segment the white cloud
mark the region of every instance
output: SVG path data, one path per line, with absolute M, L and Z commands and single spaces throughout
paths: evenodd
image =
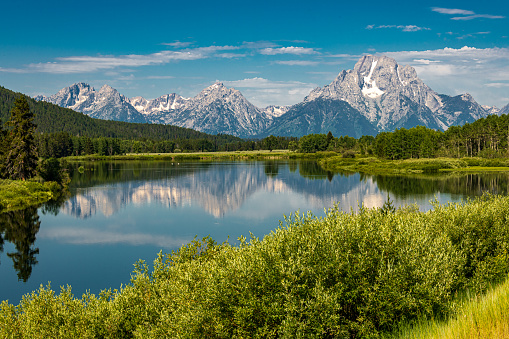
M 301 55 L 306 54 L 304 55 L 315 54 L 320 54 L 312 48 L 297 47 L 289 46 L 291 47 L 271 48 L 265 48 L 261 50 L 260 51 L 261 54 L 268 55 L 289 54 L 297 55 Z
M 162 43 L 162 45 L 170 46 L 176 48 L 184 48 L 188 47 L 194 43 L 190 42 L 183 42 L 176 40 L 178 41 L 176 41 L 172 43 Z
M 433 63 L 439 63 L 440 61 L 433 60 L 421 59 L 414 59 L 414 62 L 421 64 L 424 64 L 429 65 Z
M 429 28 L 425 27 L 421 27 L 414 25 L 381 25 L 377 26 L 373 25 L 369 25 L 365 28 L 369 30 L 376 29 L 393 29 L 393 28 L 402 30 L 404 32 L 415 32 L 423 30 L 432 30 Z
M 497 19 L 501 19 L 505 18 L 505 16 L 485 14 L 477 14 L 474 12 L 469 10 L 457 9 L 452 9 L 444 8 L 434 7 L 433 6 L 432 11 L 443 14 L 452 15 L 463 15 L 461 16 L 456 16 L 451 18 L 451 20 L 472 20 L 478 18 Z
M 507 83 L 489 83 L 485 84 L 485 86 L 490 87 L 500 88 L 509 87 L 509 82 Z
M 278 45 L 272 42 L 268 41 L 262 41 L 246 42 L 247 41 L 243 42 L 241 46 L 242 48 L 251 49 L 261 49 L 270 48 L 279 47 Z
M 444 8 L 434 7 L 433 6 L 432 11 L 437 12 L 442 14 L 457 15 L 471 15 L 476 14 L 472 11 L 460 9 L 452 9 Z
M 454 17 L 450 19 L 455 20 L 470 20 L 478 18 L 497 19 L 501 19 L 505 18 L 505 16 L 493 15 L 481 14 L 477 14 L 475 15 L 459 17 Z
M 230 81 L 221 81 L 227 86 L 238 88 L 242 89 L 242 93 L 250 102 L 259 107 L 264 107 L 268 105 L 290 105 L 302 101 L 304 97 L 308 95 L 318 85 L 311 83 L 307 83 L 296 81 L 272 81 L 264 78 L 256 77 L 246 79 Z
M 18 73 L 51 73 L 56 74 L 85 73 L 101 71 L 114 69 L 120 67 L 137 67 L 164 64 L 177 61 L 182 61 L 202 59 L 214 57 L 225 58 L 232 58 L 232 53 L 217 53 L 224 51 L 236 50 L 240 47 L 232 46 L 209 46 L 177 51 L 165 51 L 144 55 L 138 55 L 134 54 L 115 56 L 80 56 L 62 57 L 56 58 L 54 62 L 40 63 L 29 64 L 26 68 L 20 69 L 4 69 L 0 68 L 0 71 Z M 242 57 L 242 54 L 235 54 L 235 57 Z

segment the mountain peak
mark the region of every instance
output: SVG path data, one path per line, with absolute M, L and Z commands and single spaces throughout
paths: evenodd
M 85 83 L 77 83 L 62 90 L 50 98 L 38 98 L 85 113 L 90 116 L 105 119 L 170 124 L 194 129 L 211 134 L 224 133 L 240 136 L 262 136 L 273 131 L 280 131 L 285 135 L 305 133 L 327 132 L 331 127 L 334 134 L 367 131 L 392 131 L 397 128 L 409 128 L 420 125 L 435 129 L 446 130 L 449 126 L 463 124 L 499 111 L 494 108 L 484 108 L 477 104 L 469 93 L 453 97 L 437 94 L 418 77 L 415 69 L 409 65 L 401 66 L 392 58 L 380 55 L 364 55 L 358 60 L 353 69 L 341 71 L 336 78 L 328 85 L 314 89 L 302 102 L 290 107 L 271 106 L 261 109 L 254 106 L 236 89 L 227 87 L 220 81 L 214 82 L 192 98 L 183 98 L 176 94 L 168 94 L 149 101 L 139 96 L 128 99 L 110 86 L 105 84 L 98 92 Z M 509 105 L 500 111 L 508 112 Z M 302 124 L 302 128 L 294 127 Z
M 104 85 L 103 85 L 99 91 L 100 92 L 117 92 L 117 90 L 106 84 Z
M 473 97 L 470 95 L 472 94 L 466 93 L 462 95 L 461 96 L 462 100 L 471 102 L 475 101 Z

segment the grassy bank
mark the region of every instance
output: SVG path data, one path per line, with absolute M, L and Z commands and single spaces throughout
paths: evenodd
M 66 157 L 66 161 L 100 161 L 123 160 L 145 160 L 149 161 L 156 160 L 168 161 L 201 160 L 241 160 L 276 159 L 318 159 L 338 155 L 334 152 L 301 153 L 284 150 L 275 150 L 271 151 L 265 150 L 259 151 L 246 151 L 224 152 L 205 152 L 183 153 L 141 153 L 109 156 L 91 155 Z
M 182 153 L 134 153 L 122 155 L 106 156 L 94 155 L 66 157 L 66 160 L 71 161 L 96 161 L 119 160 L 165 160 L 169 161 L 184 160 L 231 160 L 258 159 L 264 159 L 268 158 L 281 159 L 289 158 L 292 153 L 284 150 L 275 150 L 273 151 L 248 151 L 226 152 L 204 152 Z
M 502 284 L 491 289 L 484 295 L 467 297 L 460 304 L 457 311 L 445 320 L 441 321 L 437 320 L 420 321 L 412 326 L 408 324 L 404 326 L 393 335 L 387 336 L 388 338 L 399 339 L 470 339 L 493 338 L 502 339 L 509 338 L 509 279 Z
M 448 158 L 422 159 L 388 160 L 371 157 L 345 158 L 339 156 L 333 156 L 324 158 L 319 160 L 320 165 L 327 170 L 335 171 L 358 172 L 373 174 L 401 174 L 424 173 L 453 172 L 469 171 L 472 172 L 497 171 L 509 171 L 509 159 L 460 158 L 462 159 Z
M 458 308 L 455 296 L 469 290 L 473 294 L 482 295 L 491 285 L 505 280 L 509 271 L 509 197 L 485 196 L 471 202 L 460 204 L 436 205 L 433 211 L 423 213 L 412 207 L 400 209 L 393 213 L 383 209 L 363 209 L 357 214 L 331 209 L 323 219 L 311 215 L 290 217 L 277 229 L 262 239 L 241 240 L 241 245 L 215 244 L 210 238 L 194 242 L 181 248 L 177 253 L 161 254 L 156 258 L 152 269 L 142 262 L 137 263 L 130 283 L 119 290 L 102 292 L 99 296 L 87 294 L 77 300 L 68 287 L 57 294 L 48 286 L 24 297 L 18 307 L 4 302 L 0 305 L 0 337 L 17 338 L 73 338 L 77 337 L 100 338 L 156 338 L 167 337 L 193 338 L 210 337 L 233 338 L 263 337 L 340 338 L 374 338 L 390 333 L 403 324 L 424 318 L 438 318 L 453 315 Z
M 42 183 L 35 181 L 21 181 L 4 179 L 0 179 L 0 212 L 22 209 L 32 206 L 36 206 L 53 199 L 57 198 L 60 194 L 62 189 L 56 182 L 48 182 Z

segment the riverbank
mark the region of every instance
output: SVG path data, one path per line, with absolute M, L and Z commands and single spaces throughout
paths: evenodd
M 70 162 L 105 161 L 188 161 L 197 160 L 204 161 L 227 160 L 262 160 L 295 159 L 316 160 L 326 171 L 374 174 L 407 174 L 453 172 L 480 172 L 509 171 L 509 158 L 488 159 L 472 157 L 459 159 L 455 158 L 434 158 L 395 160 L 390 160 L 364 156 L 345 157 L 335 152 L 302 153 L 285 150 L 261 151 L 212 152 L 178 153 L 141 153 L 110 156 L 89 155 L 85 156 L 73 156 L 64 158 Z
M 433 211 L 422 213 L 411 207 L 392 212 L 391 208 L 363 209 L 358 213 L 346 213 L 332 208 L 324 218 L 295 215 L 289 218 L 277 229 L 262 239 L 242 239 L 240 245 L 218 244 L 208 238 L 185 245 L 176 253 L 158 255 L 151 270 L 144 262 L 137 262 L 130 283 L 119 290 L 105 290 L 98 296 L 87 294 L 77 299 L 72 294 L 70 288 L 62 289 L 58 295 L 50 287 L 42 288 L 28 296 L 17 306 L 3 302 L 0 307 L 0 337 L 29 338 L 34 332 L 43 337 L 145 337 L 373 337 L 390 333 L 401 324 L 421 319 L 446 317 L 456 312 L 456 296 L 468 290 L 474 295 L 482 295 L 491 285 L 505 280 L 509 271 L 507 252 L 509 245 L 509 197 L 485 196 L 467 203 L 435 205 Z
M 52 199 L 58 198 L 62 192 L 62 188 L 55 182 L 46 182 L 42 183 L 35 181 L 24 181 L 4 179 L 0 179 L 0 212 L 4 212 L 24 209 L 31 206 L 38 206 Z
M 457 159 L 451 158 L 417 159 L 393 160 L 380 159 L 375 157 L 367 157 L 345 158 L 341 156 L 333 156 L 320 159 L 318 162 L 323 168 L 330 171 L 355 172 L 359 172 L 369 174 L 404 174 L 427 173 L 454 172 L 476 172 L 499 171 L 509 171 L 509 159 L 504 158 L 500 159 L 466 158 Z
M 265 150 L 259 151 L 246 151 L 224 152 L 205 152 L 183 153 L 132 153 L 123 155 L 105 156 L 96 155 L 76 156 L 65 157 L 65 159 L 70 162 L 99 161 L 110 161 L 119 160 L 126 161 L 130 160 L 145 161 L 155 161 L 159 160 L 164 161 L 207 160 L 258 160 L 271 159 L 275 160 L 280 159 L 320 159 L 326 157 L 331 157 L 338 154 L 334 152 L 300 153 L 286 150 L 275 150 L 271 151 Z

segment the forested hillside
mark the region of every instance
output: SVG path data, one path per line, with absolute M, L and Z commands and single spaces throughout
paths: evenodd
M 200 132 L 190 129 L 167 125 L 128 123 L 124 122 L 100 120 L 91 118 L 81 113 L 45 102 L 37 102 L 31 98 L 27 98 L 31 110 L 35 115 L 35 123 L 37 126 L 37 133 L 46 133 L 67 132 L 72 135 L 77 136 L 86 136 L 91 138 L 104 137 L 127 139 L 143 139 L 166 140 L 189 139 L 205 139 L 220 144 L 240 141 L 243 139 L 227 135 L 219 135 L 215 136 Z M 15 98 L 22 94 L 11 91 L 0 86 L 0 116 L 3 124 L 9 119 Z

